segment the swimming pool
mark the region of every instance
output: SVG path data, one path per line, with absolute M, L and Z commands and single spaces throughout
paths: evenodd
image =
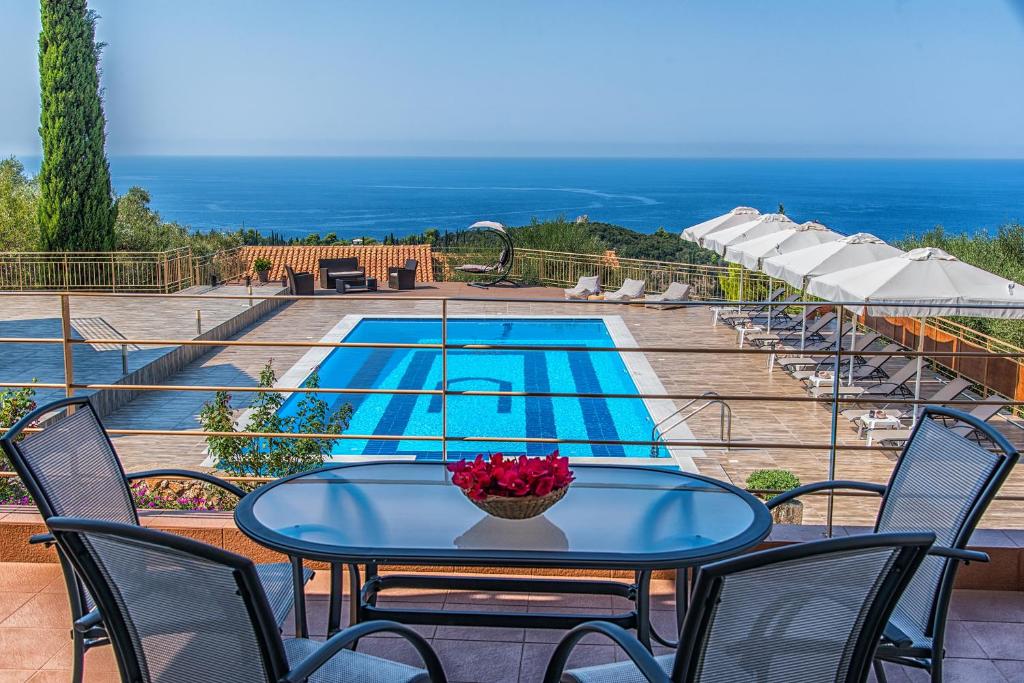
M 650 440 L 654 422 L 644 400 L 634 399 L 462 396 L 448 396 L 448 435 L 453 436 L 547 437 L 599 440 Z M 639 392 L 622 354 L 611 352 L 564 352 L 545 350 L 454 350 L 448 352 L 449 389 L 624 394 Z M 442 353 L 435 349 L 384 349 L 334 348 L 324 357 L 324 349 L 314 349 L 278 383 L 282 386 L 296 386 L 306 380 L 314 366 L 319 365 L 321 387 L 344 388 L 441 389 Z M 605 318 L 457 318 L 448 320 L 448 343 L 608 347 L 615 345 Z M 349 401 L 355 410 L 347 434 L 440 436 L 442 432 L 442 398 L 438 395 L 372 394 L 360 395 L 320 394 L 332 407 Z M 330 337 L 348 342 L 440 343 L 441 319 L 429 318 L 346 316 Z M 441 457 L 441 443 L 415 440 L 341 439 L 332 447 L 333 456 L 375 456 L 432 459 Z M 479 453 L 548 454 L 554 445 L 507 442 L 449 442 L 448 457 L 466 457 Z M 651 458 L 650 446 L 587 444 L 559 444 L 561 454 L 576 457 Z M 288 397 L 278 413 L 293 415 L 299 395 Z M 664 448 L 657 449 L 658 458 L 668 456 Z M 630 365 L 643 358 L 634 353 Z

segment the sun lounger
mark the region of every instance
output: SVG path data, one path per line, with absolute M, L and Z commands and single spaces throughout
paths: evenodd
M 773 302 L 770 306 L 761 311 L 743 314 L 725 319 L 726 324 L 735 327 L 749 323 L 762 325 L 767 324 L 770 315 L 773 326 L 784 324 L 792 318 L 785 312 L 788 306 L 799 298 L 799 294 L 791 294 L 784 298 Z
M 896 447 L 900 446 L 909 439 L 912 433 L 912 429 L 898 429 L 894 430 L 872 430 L 874 436 L 879 437 L 874 439 L 874 443 L 884 447 Z M 987 422 L 1005 407 L 1005 403 L 985 404 L 977 406 L 967 414 L 982 421 Z M 951 432 L 970 439 L 977 430 L 972 426 L 965 423 L 958 423 L 948 428 Z
M 962 393 L 971 387 L 971 382 L 962 378 L 955 378 L 945 384 L 929 397 L 927 397 L 928 405 L 943 405 L 948 402 L 954 400 Z M 854 421 L 870 413 L 870 409 L 859 406 L 841 411 L 841 415 L 849 420 Z M 900 419 L 912 419 L 914 412 L 914 406 L 908 406 L 895 412 L 894 416 Z M 874 408 L 876 410 L 880 408 L 888 411 L 888 406 L 881 405 Z M 907 365 L 915 365 L 913 362 Z
M 834 348 L 834 341 L 830 340 L 824 344 L 820 343 L 807 347 L 802 351 L 809 352 L 819 352 L 814 356 L 780 356 L 776 362 L 788 373 L 793 374 L 802 369 L 819 365 L 828 366 L 833 362 Z M 852 350 L 855 354 L 865 350 L 881 337 L 876 332 L 858 336 Z M 859 360 L 863 363 L 864 357 L 857 355 L 855 359 L 855 363 Z M 851 353 L 850 349 L 843 348 L 844 355 Z M 848 367 L 848 360 L 844 360 L 842 364 Z M 896 345 L 896 351 L 903 347 Z M 829 369 L 829 367 L 823 367 L 819 369 Z
M 724 310 L 719 313 L 718 320 L 727 324 L 732 324 L 730 321 L 738 318 L 744 320 L 749 318 L 750 314 L 755 313 L 762 313 L 766 311 L 770 303 L 763 303 L 754 305 L 737 307 L 732 310 Z M 771 292 L 765 302 L 773 302 L 785 292 L 785 287 L 779 287 Z
M 804 340 L 801 347 L 801 341 L 798 334 L 795 338 L 788 336 L 771 344 L 764 344 L 763 347 L 773 349 L 780 353 L 801 353 L 819 351 L 834 351 L 836 345 L 835 334 L 830 334 L 826 336 L 819 331 L 815 338 Z M 850 335 L 854 326 L 848 322 L 842 328 L 840 338 L 844 340 Z M 843 341 L 844 350 L 849 345 Z
M 607 293 L 604 297 L 606 301 L 631 301 L 635 299 L 640 299 L 644 297 L 644 291 L 646 287 L 646 281 L 642 280 L 628 279 L 627 277 L 619 289 L 613 292 Z
M 772 346 L 781 342 L 786 342 L 795 338 L 799 342 L 801 335 L 801 330 L 784 329 L 778 332 L 774 330 L 770 333 L 765 332 L 746 336 L 751 344 L 762 348 Z M 806 329 L 804 336 L 805 342 L 816 340 L 822 338 L 821 331 L 836 319 L 835 313 L 827 313 L 814 320 Z
M 677 282 L 672 282 L 664 292 L 659 294 L 647 295 L 644 300 L 645 305 L 662 309 L 667 309 L 676 307 L 680 304 L 689 300 L 690 285 Z
M 861 385 L 845 386 L 839 386 L 838 390 L 840 397 L 857 397 L 864 396 L 884 398 L 903 397 L 913 396 L 913 392 L 906 386 L 917 374 L 916 363 L 907 363 L 886 381 L 866 386 Z M 818 398 L 826 396 L 830 396 L 835 392 L 832 385 L 809 388 L 809 394 L 813 397 Z
M 892 359 L 892 356 L 885 356 L 880 355 L 869 357 L 865 363 L 853 368 L 853 380 L 857 381 L 876 380 L 885 380 L 889 374 L 884 370 L 883 365 Z M 809 380 L 820 370 L 834 370 L 834 359 L 824 357 L 814 369 L 790 372 L 794 378 L 808 384 Z M 840 375 L 849 378 L 849 365 L 847 360 L 842 360 Z M 902 347 L 897 344 L 890 344 L 881 351 L 892 353 L 898 352 Z
M 564 290 L 566 299 L 576 300 L 585 299 L 592 295 L 600 294 L 601 290 L 599 276 L 586 276 L 579 278 L 577 285 L 573 288 Z

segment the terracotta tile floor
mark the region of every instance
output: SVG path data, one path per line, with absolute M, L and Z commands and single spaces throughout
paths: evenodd
M 69 681 L 71 665 L 66 603 L 62 578 L 57 565 L 5 563 L 0 564 L 0 683 Z M 950 616 L 946 681 L 997 682 L 1024 681 L 1024 592 L 970 591 L 957 591 Z M 539 681 L 560 632 L 529 629 L 477 629 L 427 626 L 419 628 L 437 650 L 451 681 L 490 683 Z M 448 591 L 409 591 L 391 599 L 436 608 L 441 605 L 493 609 L 499 605 L 510 611 L 580 611 L 587 607 L 611 607 L 613 598 L 549 595 L 508 596 Z M 105 683 L 119 680 L 110 648 L 100 647 L 87 654 L 85 681 L 92 683 Z M 326 573 L 321 571 L 310 587 L 309 620 L 313 636 L 323 638 L 326 628 Z M 384 636 L 363 639 L 359 650 L 415 664 L 415 656 L 402 639 Z M 621 656 L 617 649 L 595 637 L 589 637 L 576 651 L 572 665 L 588 665 L 613 661 Z M 673 625 L 669 582 L 655 582 L 654 620 L 664 631 Z M 888 679 L 893 682 L 927 680 L 922 674 L 892 669 Z

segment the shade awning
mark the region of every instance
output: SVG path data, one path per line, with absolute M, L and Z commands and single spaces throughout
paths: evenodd
M 738 206 L 727 213 L 690 227 L 682 231 L 680 237 L 684 240 L 699 243 L 705 236 L 752 220 L 760 215 L 760 211 L 752 207 Z
M 763 259 L 760 268 L 771 277 L 779 279 L 796 288 L 803 288 L 807 279 L 844 269 L 879 261 L 899 255 L 903 251 L 868 233 L 861 232 L 835 240 Z
M 818 223 L 809 221 L 794 228 L 767 234 L 747 241 L 734 244 L 727 247 L 724 256 L 726 261 L 737 263 L 749 269 L 761 270 L 763 260 L 776 256 L 800 250 L 805 248 L 839 240 L 843 236 Z
M 783 214 L 765 214 L 755 219 L 727 229 L 715 232 L 703 238 L 702 246 L 723 256 L 728 246 L 784 230 L 798 228 L 797 224 Z

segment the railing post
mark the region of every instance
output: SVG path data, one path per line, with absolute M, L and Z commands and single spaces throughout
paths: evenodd
M 71 397 L 74 392 L 73 386 L 74 382 L 73 369 L 73 347 L 71 343 L 72 333 L 69 296 L 66 294 L 60 294 L 61 315 L 62 345 L 64 368 L 64 380 L 66 397 Z
M 841 369 L 843 317 L 845 313 L 844 306 L 839 305 L 837 312 L 837 326 L 834 363 L 832 380 L 832 407 L 830 429 L 830 448 L 828 468 L 828 480 L 835 480 L 837 449 L 837 437 L 839 406 L 839 396 Z M 826 531 L 827 537 L 832 537 L 834 505 L 834 489 L 829 489 L 826 520 Z
M 442 299 L 441 304 L 441 337 L 442 383 L 442 462 L 447 461 L 447 408 L 448 390 L 447 345 L 447 299 Z
M 163 285 L 164 293 L 169 293 L 169 266 L 168 261 L 167 252 L 163 252 Z

